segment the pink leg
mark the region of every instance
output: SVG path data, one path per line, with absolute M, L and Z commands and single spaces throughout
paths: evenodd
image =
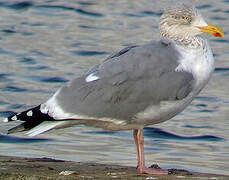
M 168 171 L 166 170 L 157 169 L 147 168 L 145 167 L 144 152 L 144 146 L 143 148 L 144 141 L 143 130 L 141 129 L 135 129 L 133 132 L 135 143 L 137 148 L 138 158 L 138 163 L 137 168 L 139 173 L 144 174 L 161 175 L 167 175 L 168 173 Z

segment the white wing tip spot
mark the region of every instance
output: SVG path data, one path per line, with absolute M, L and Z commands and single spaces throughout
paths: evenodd
M 15 121 L 18 120 L 16 115 L 12 117 L 11 120 Z
M 27 112 L 27 116 L 32 116 L 33 114 L 32 110 L 31 110 Z
M 96 75 L 96 73 L 92 73 L 88 75 L 85 79 L 86 82 L 91 82 L 99 79 L 99 76 Z
M 6 118 L 2 120 L 4 121 L 2 122 L 8 122 L 9 121 L 8 118 Z

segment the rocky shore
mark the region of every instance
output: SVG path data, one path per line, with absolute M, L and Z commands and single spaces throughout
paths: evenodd
M 92 163 L 86 163 L 67 161 L 53 159 L 47 158 L 27 158 L 19 157 L 1 156 L 0 154 L 0 180 L 10 179 L 11 180 L 36 180 L 55 179 L 59 180 L 72 179 L 85 179 L 83 180 L 92 179 L 104 180 L 115 179 L 138 180 L 167 180 L 180 179 L 178 180 L 186 179 L 200 179 L 223 180 L 228 180 L 229 176 L 223 175 L 219 175 L 204 173 L 190 172 L 185 170 L 173 169 L 169 169 L 170 174 L 165 176 L 158 176 L 144 175 L 138 174 L 134 167 L 129 167 L 116 165 L 112 165 Z M 153 165 L 152 168 L 160 168 L 156 165 Z

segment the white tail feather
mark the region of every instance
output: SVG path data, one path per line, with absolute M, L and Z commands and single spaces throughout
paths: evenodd
M 29 136 L 35 136 L 37 135 L 45 132 L 55 128 L 60 127 L 65 124 L 66 124 L 66 121 L 45 121 L 43 122 L 37 126 L 33 128 L 26 133 Z

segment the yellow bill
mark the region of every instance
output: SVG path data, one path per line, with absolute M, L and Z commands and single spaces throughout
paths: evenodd
M 211 25 L 206 26 L 198 27 L 202 32 L 210 34 L 216 37 L 224 37 L 224 35 L 223 31 L 219 28 L 215 26 Z

